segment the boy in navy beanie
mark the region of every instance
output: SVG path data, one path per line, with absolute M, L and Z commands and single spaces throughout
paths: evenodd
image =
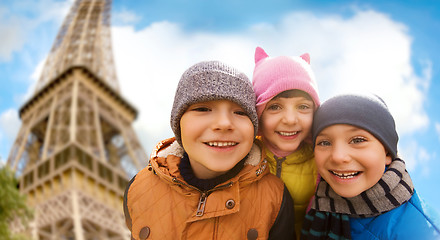
M 151 155 L 149 166 L 139 172 L 130 182 L 125 193 L 124 202 L 124 211 L 127 225 L 132 233 L 132 239 L 223 239 L 294 239 L 295 230 L 289 225 L 294 223 L 293 201 L 281 180 L 270 174 L 259 146 L 254 141 L 258 127 L 258 121 L 255 105 L 255 96 L 251 83 L 246 75 L 232 67 L 217 61 L 209 61 L 197 63 L 184 72 L 177 87 L 171 115 L 170 122 L 175 138 L 168 139 L 159 143 Z
M 301 239 L 379 239 L 439 239 L 440 233 L 438 219 L 435 212 L 427 210 L 426 205 L 422 203 L 414 188 L 410 177 L 405 168 L 405 162 L 398 157 L 397 152 L 398 135 L 395 128 L 395 122 L 384 101 L 376 95 L 340 95 L 325 101 L 316 112 L 312 130 L 316 165 L 322 178 L 318 186 L 311 208 L 306 217 L 306 221 L 302 230 Z

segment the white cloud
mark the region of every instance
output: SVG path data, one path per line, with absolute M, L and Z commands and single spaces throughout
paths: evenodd
M 181 74 L 191 65 L 203 60 L 220 60 L 241 68 L 253 69 L 250 61 L 255 44 L 245 38 L 234 35 L 218 35 L 205 33 L 185 34 L 178 25 L 166 22 L 158 22 L 136 33 L 132 27 L 114 27 L 112 31 L 114 55 L 122 93 L 137 107 L 140 113 L 139 118 L 135 125 L 142 141 L 146 147 L 146 151 L 150 151 L 154 144 L 161 139 L 172 136 L 169 124 L 169 117 L 176 87 Z
M 6 9 L 0 6 L 0 32 L 2 36 L 0 39 L 0 61 L 9 61 L 11 57 L 12 53 L 20 49 L 24 42 L 24 38 L 23 40 L 24 33 L 21 29 L 21 23 L 19 19 L 15 17 L 8 18 L 5 16 L 7 11 Z
M 423 76 L 418 76 L 414 71 L 410 61 L 412 40 L 405 25 L 393 21 L 384 14 L 372 11 L 359 11 L 349 18 L 345 19 L 339 16 L 330 16 L 318 17 L 310 13 L 293 13 L 285 18 L 279 25 L 258 25 L 253 30 L 254 36 L 264 40 L 265 45 L 278 55 L 293 53 L 300 54 L 304 52 L 310 52 L 312 66 L 316 74 L 319 89 L 323 100 L 341 92 L 362 91 L 374 92 L 382 97 L 387 103 L 396 120 L 399 134 L 409 134 L 427 126 L 430 122 L 423 108 L 426 94 L 431 80 L 431 65 L 429 61 L 424 62 Z
M 405 25 L 393 21 L 386 15 L 372 11 L 359 11 L 349 18 L 343 18 L 336 15 L 318 16 L 305 12 L 295 12 L 287 16 L 278 24 L 260 23 L 240 33 L 218 33 L 196 32 L 186 33 L 177 24 L 166 22 L 155 23 L 142 30 L 136 31 L 131 27 L 113 27 L 113 49 L 122 93 L 139 108 L 140 114 L 135 125 L 148 152 L 154 143 L 162 138 L 172 136 L 169 127 L 169 117 L 175 89 L 181 74 L 187 68 L 198 61 L 218 59 L 233 65 L 242 70 L 251 78 L 254 65 L 253 53 L 256 46 L 262 46 L 270 56 L 287 55 L 299 55 L 305 52 L 311 53 L 311 62 L 317 78 L 322 100 L 341 92 L 362 90 L 376 93 L 384 98 L 395 117 L 399 134 L 410 134 L 427 126 L 429 122 L 424 106 L 426 93 L 430 84 L 431 64 L 427 61 L 421 77 L 416 74 L 411 64 L 411 38 Z
M 40 75 L 41 76 L 44 65 L 46 59 L 42 59 L 37 65 L 33 72 L 29 77 L 29 82 L 30 84 L 27 89 L 25 93 L 21 95 L 16 95 L 15 98 L 15 102 L 22 103 L 23 103 L 30 99 L 35 92 L 36 90 L 37 83 L 39 79 Z
M 0 114 L 0 143 L 4 145 L 5 144 L 7 145 L 5 146 L 0 147 L 1 151 L 8 151 L 12 146 L 12 144 L 15 139 L 21 124 L 19 119 L 17 110 L 15 109 L 8 109 L 1 113 Z M 0 152 L 0 157 L 7 158 L 9 152 Z
M 10 140 L 14 140 L 20 126 L 20 121 L 18 115 L 18 113 L 16 109 L 8 109 L 0 114 L 0 127 L 6 138 Z
M 433 166 L 429 162 L 436 157 L 435 153 L 429 153 L 425 148 L 421 146 L 415 140 L 411 140 L 406 142 L 403 146 L 399 146 L 399 156 L 405 161 L 408 171 L 412 171 L 417 168 L 425 176 L 429 176 L 431 172 L 429 167 Z
M 54 23 L 58 26 L 64 18 L 73 2 L 73 0 L 58 1 L 54 0 L 42 0 L 38 1 L 30 0 L 22 0 L 20 1 L 14 1 L 7 4 L 3 3 L 0 3 L 0 32 L 2 37 L 0 39 L 0 61 L 7 61 L 11 60 L 12 54 L 21 50 L 27 41 L 31 41 L 35 38 L 29 37 L 29 33 L 42 24 L 46 24 L 50 22 Z
M 138 31 L 129 26 L 112 27 L 113 50 L 122 93 L 127 98 L 138 108 L 140 114 L 135 126 L 147 152 L 161 139 L 172 135 L 169 125 L 169 117 L 176 86 L 182 72 L 193 64 L 203 60 L 221 60 L 242 69 L 248 76 L 252 77 L 254 62 L 253 56 L 256 45 L 263 47 L 270 56 L 287 55 L 299 55 L 305 52 L 310 53 L 312 66 L 317 78 L 322 100 L 341 92 L 364 90 L 377 93 L 384 98 L 395 117 L 400 136 L 409 135 L 427 126 L 429 122 L 424 106 L 426 93 L 430 85 L 432 67 L 430 61 L 422 60 L 422 75 L 417 75 L 411 64 L 411 38 L 405 25 L 393 21 L 386 15 L 372 11 L 357 11 L 348 19 L 337 15 L 318 16 L 308 12 L 294 12 L 286 16 L 279 22 L 274 24 L 266 23 L 257 24 L 244 31 L 232 33 L 198 32 L 186 33 L 178 24 L 167 22 L 158 22 Z M 21 47 L 23 36 L 19 29 L 25 30 L 22 24 L 27 18 L 20 19 L 16 18 L 0 5 L 0 31 L 15 21 L 22 27 L 8 28 L 12 39 L 8 42 L 0 37 L 0 61 Z M 35 12 L 42 12 L 45 6 L 57 6 L 46 10 L 47 14 L 36 14 L 39 18 L 30 25 L 34 26 L 48 21 L 61 22 L 62 16 L 56 9 L 61 9 L 64 15 L 73 1 L 61 1 L 45 0 L 33 3 L 26 0 L 27 4 L 31 4 Z M 28 99 L 33 92 L 35 83 L 41 73 L 42 61 L 31 77 L 32 85 L 24 96 L 19 96 L 20 99 Z M 119 14 L 119 21 L 132 23 L 138 20 L 137 16 L 124 11 Z

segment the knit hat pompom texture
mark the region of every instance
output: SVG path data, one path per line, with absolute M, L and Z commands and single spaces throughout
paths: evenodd
M 395 122 L 393 117 L 389 111 L 387 106 L 381 98 L 375 95 L 362 95 L 346 94 L 333 97 L 324 102 L 315 113 L 312 131 L 313 137 L 313 145 L 315 145 L 318 134 L 327 127 L 337 124 L 347 124 L 364 129 L 369 132 L 379 140 L 390 153 L 392 155 L 393 159 L 397 157 L 397 151 L 398 135 L 396 131 Z
M 253 90 L 251 82 L 245 74 L 230 66 L 218 61 L 206 61 L 195 64 L 188 69 L 182 75 L 176 91 L 170 121 L 171 127 L 175 135 L 177 142 L 182 145 L 181 139 L 180 120 L 182 116 L 190 105 L 200 102 L 219 100 L 229 100 L 241 106 L 251 121 L 254 127 L 254 135 L 256 135 L 258 127 L 258 119 L 255 107 L 255 94 Z
M 255 53 L 255 66 L 253 76 L 253 86 L 257 98 L 256 103 L 258 117 L 260 117 L 267 103 L 274 97 L 280 93 L 289 90 L 297 89 L 308 93 L 317 107 L 321 104 L 318 96 L 318 90 L 314 75 L 310 66 L 310 56 L 306 53 L 299 57 L 297 56 L 287 56 L 269 57 L 263 49 L 257 46 Z

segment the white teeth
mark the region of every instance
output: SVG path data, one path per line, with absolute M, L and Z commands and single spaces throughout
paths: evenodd
M 331 171 L 331 173 L 343 179 L 347 179 L 352 178 L 359 174 L 359 172 L 344 173 L 340 173 L 333 171 Z
M 295 132 L 278 132 L 280 135 L 285 136 L 292 136 L 297 134 L 299 132 L 297 131 Z
M 233 142 L 207 142 L 208 145 L 214 147 L 219 147 L 234 146 L 238 144 L 239 143 Z

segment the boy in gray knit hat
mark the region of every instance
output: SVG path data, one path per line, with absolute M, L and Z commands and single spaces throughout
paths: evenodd
M 337 239 L 439 239 L 440 232 L 437 213 L 430 210 L 421 201 L 413 186 L 411 179 L 405 167 L 405 162 L 398 157 L 397 152 L 398 135 L 396 131 L 394 119 L 384 101 L 376 95 L 358 95 L 348 94 L 334 97 L 324 102 L 315 114 L 313 126 L 313 137 L 315 160 L 318 171 L 322 178 L 317 188 L 311 209 L 308 213 L 303 227 L 301 239 Z
M 294 221 L 293 201 L 281 180 L 270 174 L 266 162 L 262 156 L 260 146 L 254 142 L 258 127 L 258 121 L 255 106 L 255 97 L 251 82 L 245 75 L 234 68 L 218 61 L 210 61 L 197 63 L 184 72 L 177 87 L 170 122 L 175 137 L 160 142 L 151 155 L 149 166 L 142 170 L 130 181 L 124 196 L 124 211 L 127 225 L 131 231 L 133 239 L 145 239 L 149 237 L 156 239 L 253 239 L 259 238 L 280 239 L 294 239 L 295 233 L 291 225 Z

